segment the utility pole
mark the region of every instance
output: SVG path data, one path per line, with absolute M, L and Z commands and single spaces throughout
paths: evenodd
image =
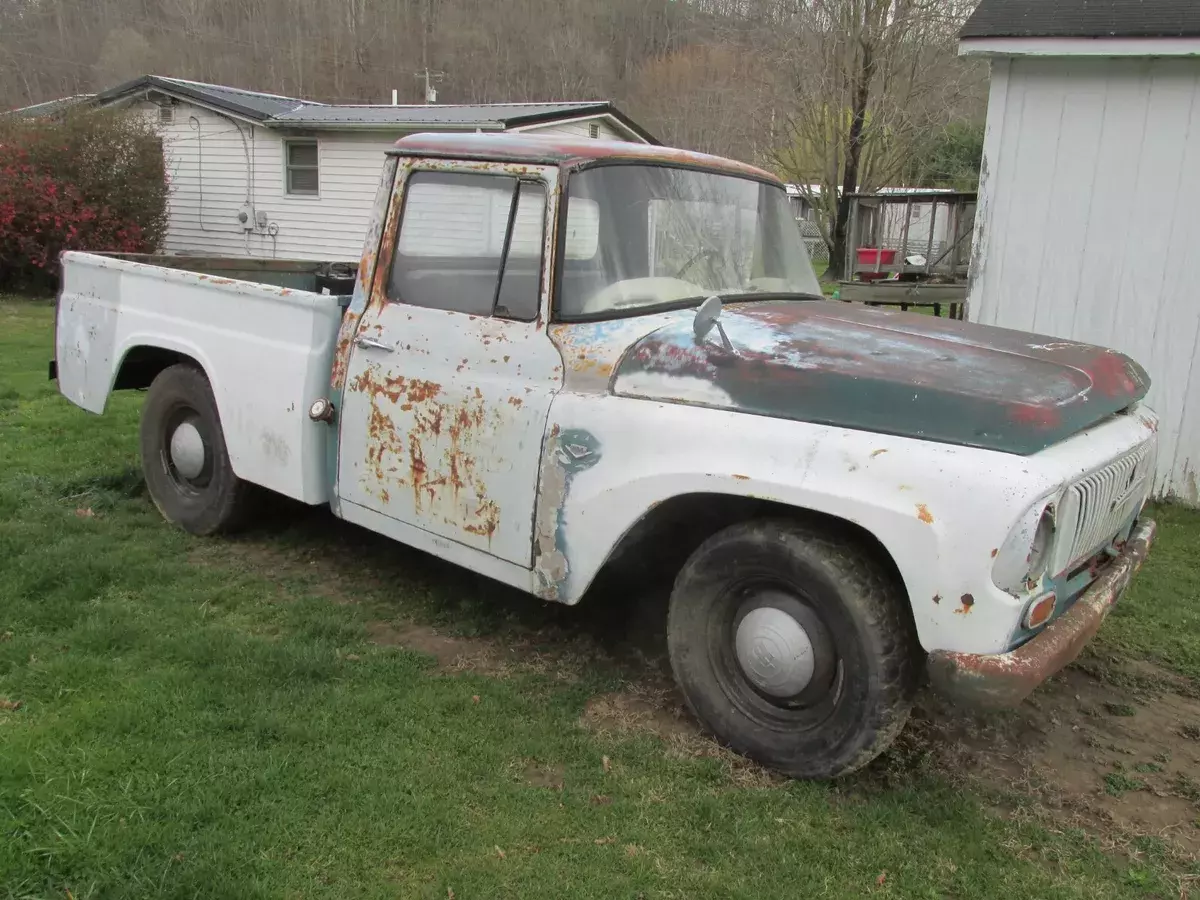
M 445 78 L 445 73 L 440 71 L 431 72 L 427 67 L 420 72 L 414 73 L 414 77 L 424 79 L 424 102 L 427 104 L 435 104 L 437 101 L 437 91 L 433 84 L 440 82 Z

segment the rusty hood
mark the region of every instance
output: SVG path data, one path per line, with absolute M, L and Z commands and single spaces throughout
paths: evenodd
M 727 305 L 720 319 L 733 348 L 725 349 L 715 329 L 702 344 L 694 339 L 690 309 L 633 342 L 620 358 L 612 382 L 615 394 L 651 400 L 691 403 L 749 413 L 1026 455 L 1036 453 L 1131 405 L 1147 393 L 1150 378 L 1135 361 L 1113 350 L 1006 329 L 825 301 L 777 300 Z

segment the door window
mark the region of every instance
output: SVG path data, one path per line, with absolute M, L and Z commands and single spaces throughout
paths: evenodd
M 409 305 L 486 316 L 531 320 L 537 316 L 540 293 L 546 192 L 543 184 L 505 176 L 444 172 L 415 172 L 406 185 L 401 225 L 388 284 L 387 299 Z

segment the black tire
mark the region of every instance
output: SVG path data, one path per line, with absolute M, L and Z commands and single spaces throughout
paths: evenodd
M 771 768 L 796 778 L 825 779 L 848 774 L 869 763 L 895 739 L 907 721 L 916 687 L 918 647 L 905 596 L 896 579 L 865 546 L 791 521 L 765 520 L 735 525 L 716 534 L 697 549 L 678 575 L 669 606 L 668 650 L 676 679 L 695 715 L 724 745 Z M 734 638 L 744 616 L 764 605 L 784 611 L 803 627 L 812 647 L 812 674 L 803 689 L 785 698 L 770 695 L 752 682 L 739 662 Z M 760 648 L 750 637 L 746 645 Z
M 218 412 L 209 382 L 201 370 L 191 365 L 179 364 L 163 370 L 151 384 L 142 411 L 140 438 L 142 466 L 150 496 L 164 517 L 194 535 L 209 535 L 234 530 L 244 520 L 250 486 L 235 475 L 230 463 Z M 204 449 L 203 469 L 194 479 L 183 476 L 173 463 L 170 446 L 175 430 L 185 422 L 192 425 L 200 435 Z

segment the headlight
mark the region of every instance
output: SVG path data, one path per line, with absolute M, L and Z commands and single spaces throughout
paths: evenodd
M 1056 528 L 1054 504 L 1043 499 L 1031 507 L 1017 523 L 996 555 L 992 576 L 995 585 L 1012 594 L 1019 594 L 1028 591 L 1030 583 L 1036 584 L 1046 572 L 1052 555 Z

